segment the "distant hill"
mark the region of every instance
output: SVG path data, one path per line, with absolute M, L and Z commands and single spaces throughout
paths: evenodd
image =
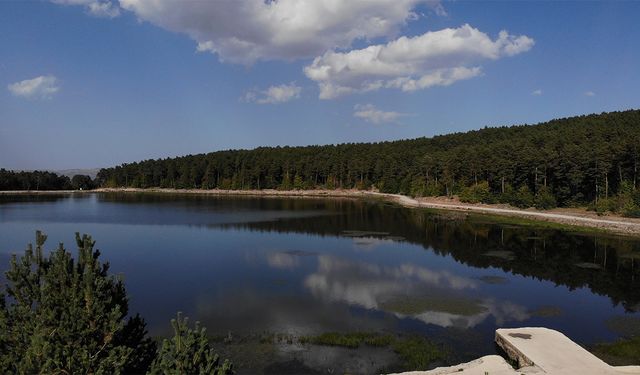
M 100 168 L 94 168 L 92 169 L 72 169 L 60 170 L 56 170 L 50 171 L 59 175 L 66 176 L 70 178 L 71 178 L 75 175 L 86 175 L 91 177 L 91 179 L 95 179 L 95 178 L 100 170 Z

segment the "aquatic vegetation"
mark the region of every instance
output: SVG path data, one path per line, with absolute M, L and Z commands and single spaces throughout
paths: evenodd
M 378 347 L 390 347 L 398 356 L 402 362 L 402 367 L 406 369 L 419 370 L 427 369 L 430 364 L 437 360 L 441 360 L 445 358 L 445 351 L 440 347 L 424 337 L 420 336 L 396 337 L 389 334 L 383 334 L 360 332 L 345 333 L 329 332 L 314 336 L 305 336 L 300 338 L 300 343 L 309 344 L 331 346 L 340 346 L 355 349 L 363 345 Z
M 612 343 L 605 343 L 596 345 L 592 352 L 596 355 L 610 364 L 615 365 L 640 365 L 640 336 L 627 339 L 621 339 Z
M 304 344 L 308 344 L 332 346 L 340 346 L 354 349 L 365 343 L 365 340 L 370 340 L 376 335 L 372 333 L 354 332 L 345 333 L 331 332 L 327 332 L 316 336 L 304 336 L 300 337 L 300 343 Z
M 612 343 L 602 343 L 595 346 L 592 351 L 596 355 L 607 362 L 613 365 L 640 365 L 640 318 L 631 316 L 618 316 L 607 320 L 606 325 L 612 331 L 624 337 Z
M 364 343 L 367 345 L 375 347 L 384 347 L 388 346 L 394 341 L 394 337 L 392 335 L 386 334 L 384 335 L 372 335 L 366 338 L 365 337 Z
M 445 354 L 443 350 L 435 344 L 423 337 L 419 336 L 412 336 L 407 338 L 395 340 L 391 346 L 393 349 L 404 362 L 404 367 L 408 369 L 419 370 L 426 370 L 431 363 L 437 360 L 444 359 Z

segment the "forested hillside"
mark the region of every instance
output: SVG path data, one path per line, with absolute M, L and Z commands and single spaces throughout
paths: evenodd
M 104 187 L 141 187 L 248 189 L 376 188 L 383 192 L 400 193 L 416 196 L 459 195 L 466 201 L 506 202 L 519 206 L 550 206 L 596 203 L 603 209 L 625 209 L 632 212 L 636 195 L 640 141 L 640 110 L 630 110 L 560 119 L 540 124 L 490 128 L 429 138 L 376 143 L 359 143 L 335 145 L 299 147 L 263 147 L 252 150 L 231 150 L 167 159 L 149 160 L 103 169 L 98 173 L 97 182 Z

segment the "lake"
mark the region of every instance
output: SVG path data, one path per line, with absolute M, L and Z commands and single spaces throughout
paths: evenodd
M 333 372 L 372 373 L 403 368 L 391 349 L 363 346 L 357 349 L 301 344 L 298 338 L 330 332 L 369 332 L 399 336 L 418 335 L 428 338 L 448 353 L 442 363 L 455 363 L 498 352 L 492 341 L 496 327 L 543 326 L 559 330 L 583 346 L 616 339 L 624 335 L 625 322 L 640 322 L 640 240 L 604 234 L 584 234 L 510 224 L 487 217 L 404 208 L 384 202 L 347 199 L 221 197 L 194 195 L 96 193 L 75 195 L 0 196 L 0 268 L 7 269 L 10 253 L 21 252 L 39 229 L 48 234 L 47 250 L 62 242 L 75 253 L 74 232 L 92 234 L 105 262 L 110 261 L 112 273 L 123 275 L 130 298 L 130 312 L 138 312 L 146 319 L 151 336 L 168 336 L 172 332 L 168 321 L 179 311 L 204 324 L 222 354 L 230 356 L 241 373 L 322 373 Z

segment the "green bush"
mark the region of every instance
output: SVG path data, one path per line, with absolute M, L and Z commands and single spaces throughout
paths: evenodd
M 631 200 L 632 200 L 634 205 L 638 207 L 640 207 L 640 189 L 637 189 L 631 193 Z
M 534 206 L 534 197 L 529 188 L 525 184 L 518 189 L 518 190 L 513 192 L 511 199 L 506 203 L 508 203 L 516 207 L 522 208 L 526 208 Z
M 601 215 L 607 212 L 616 212 L 617 210 L 617 200 L 613 198 L 600 198 L 595 204 L 594 208 L 597 214 Z
M 411 180 L 410 195 L 413 197 L 421 197 L 426 195 L 426 189 L 427 191 L 426 183 L 425 179 L 421 176 L 416 176 Z
M 165 339 L 157 357 L 152 364 L 149 374 L 179 375 L 184 374 L 201 374 L 220 375 L 232 373 L 232 364 L 226 359 L 222 364 L 219 357 L 209 346 L 205 328 L 200 327 L 199 322 L 196 322 L 195 329 L 191 329 L 188 325 L 188 318 L 183 318 L 180 312 L 176 319 L 172 319 L 171 323 L 174 330 L 174 337 L 171 339 Z
M 534 206 L 539 209 L 549 209 L 557 207 L 557 202 L 554 196 L 550 190 L 546 187 L 541 187 L 535 196 L 534 201 Z
M 479 183 L 463 189 L 459 197 L 462 202 L 475 203 L 495 203 L 495 199 L 490 190 L 488 182 L 484 181 Z
M 623 216 L 627 217 L 636 218 L 640 218 L 640 206 L 637 205 L 633 202 L 629 202 L 623 207 L 622 212 Z
M 304 189 L 304 182 L 302 176 L 296 174 L 294 178 L 293 187 L 294 190 L 300 190 Z
M 510 184 L 505 184 L 504 191 L 498 195 L 497 200 L 500 203 L 506 204 L 510 204 L 513 200 L 515 195 L 515 192 L 513 188 Z

